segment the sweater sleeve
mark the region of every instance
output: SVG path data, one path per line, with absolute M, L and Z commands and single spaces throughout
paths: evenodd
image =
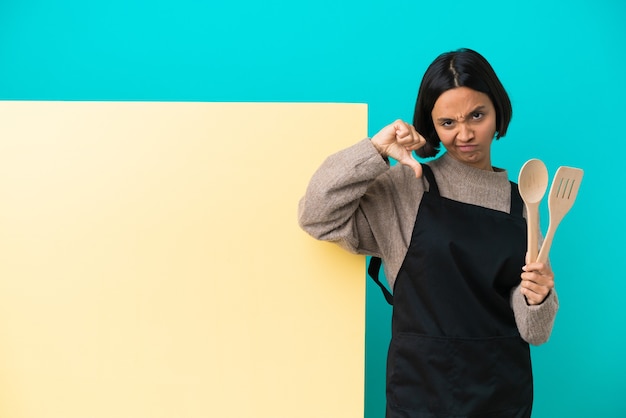
M 361 199 L 366 193 L 370 185 L 376 178 L 389 169 L 389 165 L 374 148 L 369 139 L 364 139 L 356 144 L 327 158 L 314 174 L 298 207 L 298 219 L 300 227 L 316 239 L 333 242 L 354 253 L 379 255 L 380 251 L 366 217 L 360 206 Z
M 517 326 L 521 336 L 524 340 L 533 345 L 539 345 L 547 342 L 551 334 L 559 304 L 556 290 L 552 289 L 550 293 L 544 301 L 538 305 L 528 305 L 523 295 L 520 290 L 520 286 L 516 286 L 511 293 L 511 305 L 513 309 Z

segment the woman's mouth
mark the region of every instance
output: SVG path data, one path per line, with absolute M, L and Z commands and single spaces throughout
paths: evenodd
M 458 145 L 457 148 L 459 151 L 464 152 L 472 152 L 476 150 L 478 146 L 474 145 Z

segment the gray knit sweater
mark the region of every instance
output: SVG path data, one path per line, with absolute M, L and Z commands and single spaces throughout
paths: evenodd
M 333 242 L 354 253 L 377 256 L 384 260 L 385 275 L 392 288 L 409 246 L 417 213 L 423 193 L 429 187 L 425 178 L 416 178 L 412 169 L 399 164 L 392 167 L 382 158 L 367 138 L 356 144 L 327 158 L 313 176 L 299 205 L 299 225 L 316 239 Z M 461 163 L 444 153 L 442 156 L 428 163 L 435 175 L 440 192 L 443 197 L 508 213 L 510 212 L 510 185 L 506 171 L 496 168 L 494 172 L 477 169 Z M 558 306 L 558 299 L 554 289 L 542 304 L 529 306 L 517 286 L 511 293 L 511 303 L 518 328 L 523 339 L 536 346 L 547 341 L 551 333 Z

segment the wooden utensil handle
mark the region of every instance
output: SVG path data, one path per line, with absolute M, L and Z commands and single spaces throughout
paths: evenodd
M 538 205 L 527 205 L 527 246 L 528 258 L 531 263 L 536 260 L 538 253 L 538 236 L 539 222 Z
M 550 251 L 550 247 L 551 247 L 556 227 L 549 226 L 548 231 L 545 238 L 538 256 L 536 260 L 538 262 L 545 263 L 548 259 L 548 255 Z

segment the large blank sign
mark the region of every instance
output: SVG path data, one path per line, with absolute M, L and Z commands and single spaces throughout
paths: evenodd
M 364 335 L 364 259 L 310 238 L 297 227 L 297 203 L 312 173 L 325 156 L 367 135 L 366 105 L 308 104 L 88 102 L 0 102 L 0 416 L 15 418 L 230 418 L 346 418 L 363 416 Z

